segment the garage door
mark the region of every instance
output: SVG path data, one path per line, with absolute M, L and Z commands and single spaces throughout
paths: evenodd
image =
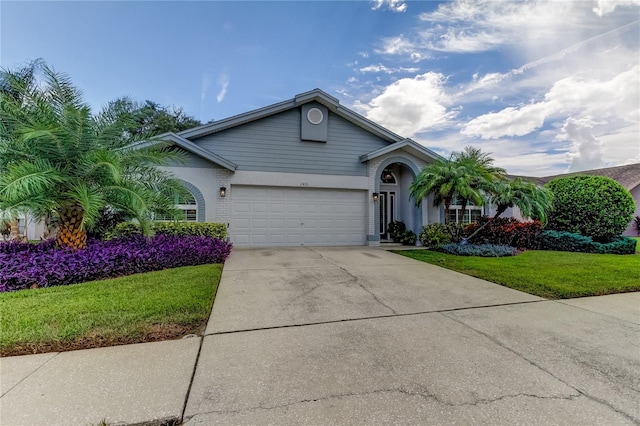
M 366 240 L 365 224 L 366 210 L 366 191 L 322 189 L 246 186 L 233 185 L 231 189 L 232 207 L 230 232 L 232 241 L 239 246 L 357 245 L 364 245 Z

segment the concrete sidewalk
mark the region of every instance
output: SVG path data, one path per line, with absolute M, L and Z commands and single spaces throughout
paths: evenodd
M 549 301 L 380 250 L 362 247 L 236 250 L 227 261 L 205 336 L 171 341 L 0 359 L 0 425 L 96 425 L 104 420 L 110 424 L 176 424 L 183 419 L 186 425 L 235 424 L 602 424 L 640 424 L 640 293 L 557 301 Z

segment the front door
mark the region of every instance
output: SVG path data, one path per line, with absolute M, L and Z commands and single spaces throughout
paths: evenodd
M 389 239 L 388 230 L 388 224 L 396 220 L 396 207 L 395 198 L 396 194 L 395 191 L 382 191 L 379 196 L 380 220 L 379 226 L 380 238 L 381 240 L 385 240 Z

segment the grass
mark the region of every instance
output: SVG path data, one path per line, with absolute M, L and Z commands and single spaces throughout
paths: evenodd
M 177 268 L 79 284 L 6 293 L 0 294 L 0 331 L 0 352 L 2 356 L 125 344 L 174 338 L 199 331 L 205 324 L 210 312 L 223 265 L 211 264 Z
M 544 251 L 527 251 L 512 257 L 490 258 L 452 255 L 428 250 L 396 251 L 396 253 L 401 255 L 463 273 L 531 294 L 551 299 L 581 297 L 635 291 L 640 291 L 640 255 L 613 255 Z
M 637 241 L 636 248 L 636 253 L 640 253 L 640 237 L 630 237 L 636 240 Z

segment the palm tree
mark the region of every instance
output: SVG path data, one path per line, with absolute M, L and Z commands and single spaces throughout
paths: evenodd
M 483 153 L 480 149 L 470 146 L 466 146 L 464 150 L 458 153 L 454 153 L 454 157 L 456 162 L 467 168 L 467 172 L 471 179 L 471 187 L 481 193 L 486 194 L 492 187 L 494 183 L 504 178 L 506 172 L 504 169 L 494 166 L 494 159 L 487 153 Z M 457 199 L 461 207 L 461 211 L 464 213 L 470 201 L 479 206 L 476 199 L 465 198 L 463 194 L 459 194 Z M 484 203 L 484 197 L 481 197 L 482 203 Z
M 37 72 L 43 64 L 42 60 L 37 60 L 15 70 L 10 70 L 0 69 L 0 93 L 4 96 L 8 97 L 18 104 L 24 104 L 23 93 L 30 91 L 35 89 L 37 82 Z M 9 239 L 16 239 L 20 237 L 19 228 L 19 219 L 15 214 L 11 214 L 7 219 L 10 228 Z M 3 154 L 0 158 L 0 176 L 4 167 L 8 165 L 9 156 Z M 10 123 L 2 123 L 7 127 Z M 8 129 L 8 131 L 15 131 L 15 129 Z
M 114 116 L 102 114 L 93 115 L 88 105 L 82 101 L 80 92 L 66 75 L 55 72 L 44 64 L 38 64 L 37 69 L 42 75 L 42 82 L 26 85 L 11 72 L 2 70 L 11 90 L 0 92 L 0 175 L 0 209 L 16 212 L 28 211 L 38 218 L 52 212 L 59 217 L 59 228 L 56 239 L 59 246 L 77 249 L 86 246 L 86 230 L 98 217 L 100 209 L 109 205 L 138 220 L 146 232 L 153 211 L 163 214 L 175 214 L 172 197 L 167 193 L 184 193 L 185 189 L 174 177 L 156 168 L 177 155 L 165 146 L 158 144 L 144 144 L 135 148 L 125 130 L 131 118 L 124 115 Z
M 424 167 L 415 178 L 410 186 L 410 194 L 416 201 L 417 205 L 429 195 L 433 195 L 433 206 L 445 205 L 445 223 L 448 219 L 450 207 L 453 200 L 457 199 L 462 205 L 464 212 L 468 203 L 472 202 L 477 205 L 483 205 L 485 201 L 484 192 L 488 190 L 495 181 L 504 175 L 504 170 L 493 166 L 493 159 L 478 149 L 471 147 L 466 147 L 464 151 L 452 154 L 448 160 L 438 160 Z
M 553 195 L 551 191 L 544 187 L 539 186 L 529 181 L 518 177 L 510 181 L 504 180 L 496 182 L 491 190 L 490 203 L 497 208 L 495 215 L 481 226 L 466 239 L 470 240 L 485 227 L 490 223 L 496 219 L 509 208 L 518 207 L 524 219 L 534 217 L 544 223 L 547 221 L 547 211 L 551 209 L 553 204 Z

